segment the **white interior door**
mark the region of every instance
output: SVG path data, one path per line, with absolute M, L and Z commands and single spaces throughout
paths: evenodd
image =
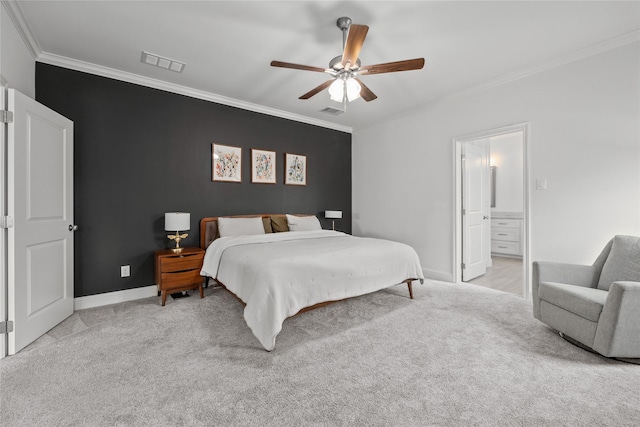
M 5 228 L 0 228 L 0 321 L 7 321 L 6 304 L 7 287 L 6 278 L 6 240 L 7 232 Z M 5 183 L 6 177 L 5 173 L 6 169 L 6 138 L 5 125 L 0 126 L 0 172 L 0 205 L 0 215 L 6 215 L 6 208 Z M 7 353 L 7 336 L 0 333 L 0 359 L 4 358 Z M 0 109 L 7 110 L 6 99 L 6 89 L 0 83 Z
M 466 142 L 463 146 L 462 179 L 462 206 L 463 210 L 462 221 L 463 248 L 462 253 L 463 259 L 462 280 L 467 281 L 486 273 L 487 260 L 489 256 L 486 242 L 489 238 L 489 211 L 487 190 L 489 186 L 488 179 L 488 170 L 486 148 Z
M 15 90 L 8 89 L 8 109 L 14 113 L 13 122 L 8 125 L 7 152 L 7 210 L 15 225 L 8 229 L 7 241 L 8 245 L 8 319 L 14 322 L 14 331 L 8 334 L 8 354 L 14 354 L 73 313 L 74 272 L 73 267 L 73 190 L 73 122 Z

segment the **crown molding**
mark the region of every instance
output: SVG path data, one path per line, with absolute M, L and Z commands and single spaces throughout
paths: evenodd
M 110 78 L 183 95 L 259 113 L 291 120 L 348 133 L 353 133 L 353 128 L 317 119 L 251 103 L 196 89 L 134 74 L 107 67 L 49 53 L 43 52 L 26 19 L 18 2 L 13 0 L 0 0 L 8 14 L 31 56 L 36 61 Z
M 640 30 L 634 30 L 634 31 L 603 41 L 587 47 L 533 66 L 529 67 L 510 73 L 505 74 L 495 79 L 490 80 L 444 97 L 444 99 L 451 98 L 465 97 L 471 95 L 514 82 L 530 76 L 584 59 L 631 43 L 640 42 Z
M 23 14 L 18 1 L 12 0 L 0 0 L 34 60 L 48 64 L 140 85 L 251 111 L 353 134 L 354 128 L 239 100 L 232 98 L 123 71 L 49 53 L 43 52 L 38 42 L 30 28 Z M 640 30 L 635 30 L 628 33 L 606 40 L 537 65 L 519 70 L 445 96 L 426 100 L 419 107 L 425 107 L 444 100 L 465 97 L 511 83 L 536 74 L 549 70 L 632 43 L 640 42 Z M 398 113 L 392 116 L 397 117 L 410 114 L 415 108 Z M 357 127 L 360 129 L 375 125 L 374 122 Z
M 41 55 L 42 50 L 28 24 L 20 7 L 19 2 L 11 0 L 2 0 L 1 2 L 11 20 L 24 43 L 31 56 L 35 61 Z
M 600 42 L 590 46 L 533 66 L 510 73 L 505 74 L 496 78 L 451 94 L 424 100 L 422 103 L 414 108 L 405 110 L 392 115 L 387 116 L 387 119 L 398 119 L 409 116 L 414 113 L 417 109 L 427 108 L 441 102 L 452 99 L 462 98 L 515 82 L 519 80 L 593 56 L 630 44 L 640 42 L 640 30 L 634 30 L 634 31 Z M 375 126 L 379 122 L 372 122 L 357 127 L 356 130 L 364 129 Z
M 182 95 L 268 115 L 349 133 L 353 133 L 353 128 L 288 112 L 243 101 L 188 87 L 127 72 L 45 52 L 41 52 L 36 61 L 48 64 L 109 78 Z

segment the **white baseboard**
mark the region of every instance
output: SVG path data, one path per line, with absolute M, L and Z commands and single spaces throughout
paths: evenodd
M 156 285 L 151 285 L 143 287 L 87 296 L 74 298 L 74 310 L 79 310 L 108 305 L 145 298 L 153 296 L 157 296 L 157 289 Z M 439 281 L 452 282 L 453 278 L 452 274 L 448 272 L 444 272 L 436 270 L 423 269 L 423 273 L 425 278 Z
M 145 298 L 157 295 L 157 289 L 156 284 L 144 287 L 111 292 L 81 297 L 74 298 L 74 310 L 79 310 L 107 305 L 129 301 Z
M 423 268 L 423 273 L 425 277 L 425 278 L 435 280 L 447 282 L 453 282 L 453 274 L 449 272 L 445 272 L 436 270 L 427 269 Z

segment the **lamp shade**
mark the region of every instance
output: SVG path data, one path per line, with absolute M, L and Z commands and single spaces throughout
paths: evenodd
M 325 218 L 332 219 L 341 219 L 342 217 L 342 211 L 328 210 L 326 210 L 325 213 Z
M 190 213 L 176 212 L 169 212 L 165 214 L 165 231 L 184 231 L 190 229 Z

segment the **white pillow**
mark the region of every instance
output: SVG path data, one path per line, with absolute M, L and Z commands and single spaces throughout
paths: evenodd
M 252 218 L 234 218 L 220 217 L 218 220 L 218 229 L 221 237 L 237 235 L 250 235 L 265 234 L 262 218 L 258 217 Z
M 304 231 L 321 230 L 322 228 L 318 219 L 316 216 L 305 216 L 303 217 L 286 214 L 288 225 L 290 231 Z

